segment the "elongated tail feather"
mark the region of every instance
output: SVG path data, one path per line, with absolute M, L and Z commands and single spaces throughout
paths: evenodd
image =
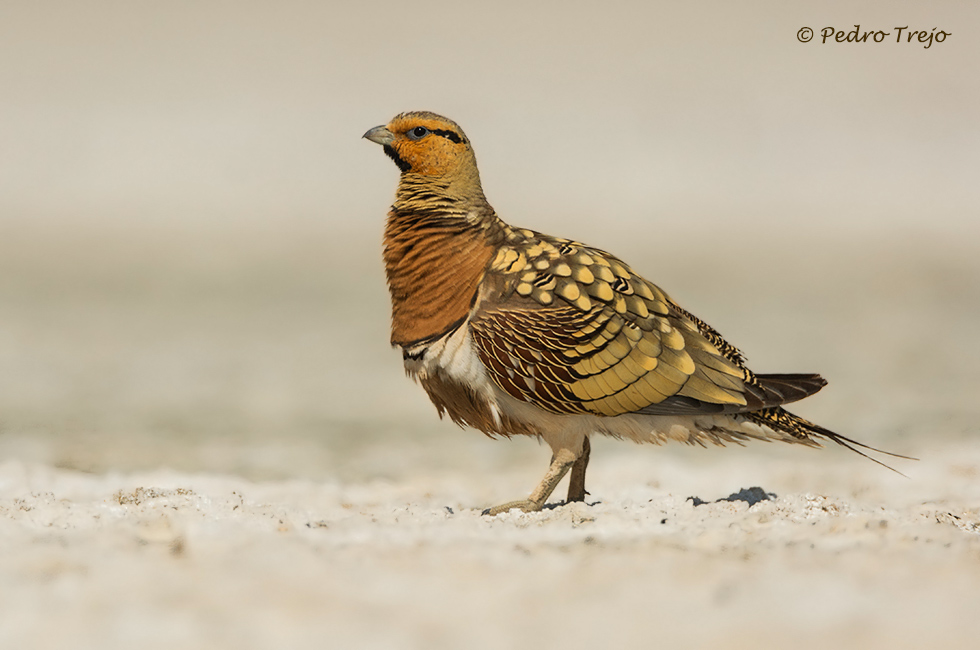
M 803 441 L 813 442 L 815 437 L 832 441 L 874 462 L 903 476 L 906 476 L 901 472 L 881 461 L 860 450 L 863 449 L 897 458 L 909 460 L 919 460 L 915 458 L 875 448 L 824 428 L 779 407 L 774 407 L 746 413 L 745 416 L 752 421 L 764 426 L 787 433 Z

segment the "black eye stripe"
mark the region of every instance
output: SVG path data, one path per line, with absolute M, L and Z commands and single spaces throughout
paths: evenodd
M 446 129 L 429 129 L 423 126 L 417 126 L 405 132 L 406 137 L 410 140 L 415 141 L 420 140 L 430 134 L 441 136 L 457 144 L 463 144 L 465 141 L 459 134 L 452 130 Z
M 453 131 L 449 130 L 435 129 L 431 129 L 430 133 L 444 137 L 448 139 L 457 144 L 463 143 L 463 140 L 460 135 Z

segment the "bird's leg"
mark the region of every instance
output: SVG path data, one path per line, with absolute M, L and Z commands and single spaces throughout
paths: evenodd
M 583 502 L 588 493 L 585 488 L 585 477 L 590 455 L 590 443 L 587 436 L 583 442 L 583 446 L 582 453 L 572 466 L 571 471 L 566 502 Z
M 541 510 L 545 502 L 560 481 L 568 471 L 576 462 L 576 455 L 569 449 L 560 449 L 555 452 L 549 468 L 541 482 L 529 496 L 526 500 L 510 502 L 484 510 L 483 514 L 493 516 L 516 508 L 524 512 L 532 512 Z M 583 480 L 584 478 L 584 465 L 583 467 Z

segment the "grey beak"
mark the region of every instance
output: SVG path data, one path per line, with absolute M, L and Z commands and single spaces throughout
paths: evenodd
M 391 143 L 394 139 L 394 136 L 384 125 L 373 128 L 367 131 L 362 137 L 378 144 L 387 145 Z

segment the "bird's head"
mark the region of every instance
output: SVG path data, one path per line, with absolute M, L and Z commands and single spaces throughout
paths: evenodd
M 382 145 L 386 154 L 391 157 L 404 175 L 408 173 L 431 177 L 452 177 L 476 170 L 475 158 L 468 139 L 458 125 L 449 119 L 430 112 L 420 111 L 399 114 L 386 125 L 375 127 L 366 132 L 363 137 L 371 141 Z

